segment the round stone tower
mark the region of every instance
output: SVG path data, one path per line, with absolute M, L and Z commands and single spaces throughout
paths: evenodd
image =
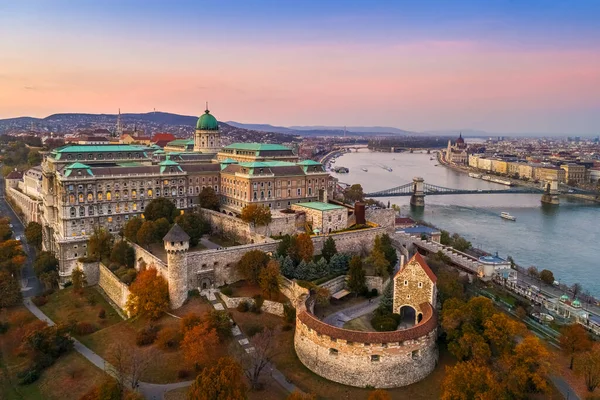
M 174 224 L 173 226 L 163 239 L 164 243 L 164 247 L 167 253 L 169 297 L 172 309 L 176 309 L 182 306 L 187 298 L 188 288 L 188 280 L 187 253 L 189 249 L 189 236 L 178 224 Z

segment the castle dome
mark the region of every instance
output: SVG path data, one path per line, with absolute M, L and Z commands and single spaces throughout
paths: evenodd
M 199 117 L 197 122 L 196 129 L 199 130 L 218 131 L 219 128 L 217 120 L 214 116 L 210 114 L 210 110 L 206 109 L 204 114 Z

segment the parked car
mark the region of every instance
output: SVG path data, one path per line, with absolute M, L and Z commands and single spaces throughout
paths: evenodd
M 553 284 L 554 286 L 559 287 L 560 285 L 561 284 L 557 281 L 554 281 Z
M 21 237 L 20 236 L 16 236 L 15 240 L 16 239 L 18 241 L 22 240 L 21 239 Z

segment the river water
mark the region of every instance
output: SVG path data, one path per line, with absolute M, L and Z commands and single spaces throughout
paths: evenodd
M 468 239 L 475 246 L 490 252 L 498 252 L 504 259 L 510 254 L 518 264 L 526 267 L 532 265 L 540 269 L 550 269 L 561 283 L 571 284 L 578 282 L 594 296 L 600 297 L 600 205 L 561 197 L 559 207 L 541 207 L 541 194 L 478 194 L 473 195 L 456 195 L 426 196 L 424 209 L 420 211 L 411 210 L 409 197 L 378 198 L 381 202 L 400 205 L 402 214 L 424 220 L 452 233 L 456 232 Z M 346 174 L 334 174 L 342 183 L 360 183 L 366 193 L 390 188 L 408 183 L 416 176 L 423 177 L 425 182 L 449 188 L 474 189 L 506 189 L 506 186 L 475 179 L 437 164 L 436 156 L 422 153 L 386 153 L 372 152 L 364 149 L 357 152 L 347 153 L 337 159 L 335 165 L 349 168 L 350 172 Z M 517 222 L 505 220 L 498 216 L 503 210 L 517 217 Z M 383 166 L 393 168 L 392 172 L 387 171 Z

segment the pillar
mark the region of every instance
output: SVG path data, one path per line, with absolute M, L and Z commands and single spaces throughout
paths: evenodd
M 416 207 L 425 207 L 424 196 L 425 198 L 424 189 L 424 179 L 420 177 L 413 177 L 413 193 L 411 197 L 410 202 L 411 206 Z
M 558 193 L 559 195 L 558 186 L 558 181 L 554 179 L 553 180 L 547 181 L 545 191 L 540 201 L 544 204 L 553 205 L 559 205 L 559 200 Z

